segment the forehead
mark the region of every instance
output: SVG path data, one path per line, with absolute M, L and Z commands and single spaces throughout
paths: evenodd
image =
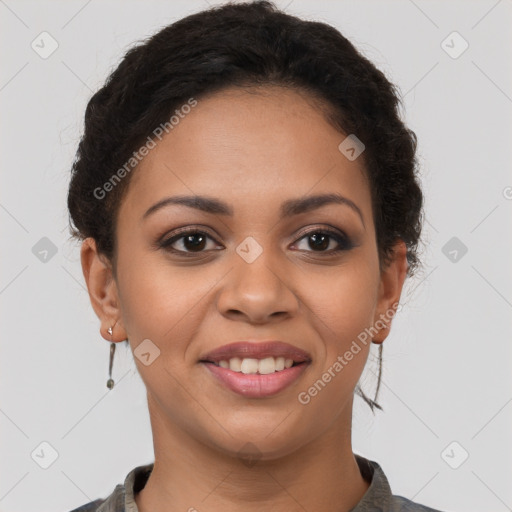
M 228 89 L 197 100 L 197 104 L 179 117 L 179 121 L 156 145 L 141 162 L 135 171 L 121 208 L 137 209 L 140 215 L 152 204 L 166 195 L 179 194 L 216 196 L 235 205 L 235 212 L 250 206 L 276 203 L 276 209 L 283 199 L 311 194 L 338 192 L 361 204 L 360 209 L 369 208 L 370 196 L 362 158 L 350 161 L 337 148 L 347 135 L 335 129 L 326 120 L 322 104 L 305 93 L 284 88 L 267 86 L 263 88 L 240 89 L 236 88 Z

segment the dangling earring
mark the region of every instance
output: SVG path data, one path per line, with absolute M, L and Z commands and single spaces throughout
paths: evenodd
M 109 378 L 107 382 L 107 387 L 111 390 L 114 386 L 114 381 L 112 378 L 112 373 L 113 361 L 116 345 L 116 343 L 112 342 L 112 339 L 113 331 L 112 327 L 108 327 L 107 331 L 111 338 L 110 354 L 109 367 Z

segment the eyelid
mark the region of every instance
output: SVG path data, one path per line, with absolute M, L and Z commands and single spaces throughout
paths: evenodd
M 211 231 L 208 227 L 200 225 L 188 225 L 183 227 L 177 228 L 171 231 L 172 232 L 167 231 L 161 236 L 157 240 L 157 244 L 165 243 L 172 239 L 179 238 L 180 235 L 185 236 L 191 233 L 201 233 L 207 235 L 213 239 L 215 239 L 217 235 L 213 235 Z M 172 235 L 169 234 L 172 233 Z
M 310 233 L 323 232 L 330 234 L 334 234 L 341 237 L 346 238 L 348 241 L 349 237 L 344 233 L 344 231 L 338 228 L 329 225 L 323 224 L 325 225 L 309 226 L 301 230 L 300 230 L 298 234 L 294 235 L 294 237 L 299 237 L 296 239 L 301 239 L 306 235 Z

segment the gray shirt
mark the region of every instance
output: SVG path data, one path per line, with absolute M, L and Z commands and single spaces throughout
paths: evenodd
M 402 496 L 393 495 L 387 479 L 380 465 L 376 462 L 354 454 L 363 477 L 370 485 L 360 501 L 350 512 L 443 512 L 412 501 Z M 124 484 L 118 484 L 110 495 L 104 499 L 98 499 L 75 509 L 70 512 L 139 512 L 134 497 L 145 485 L 153 468 L 153 463 L 134 468 L 126 477 Z

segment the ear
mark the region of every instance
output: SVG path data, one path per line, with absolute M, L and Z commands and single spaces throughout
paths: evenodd
M 400 238 L 393 247 L 390 259 L 385 268 L 381 269 L 380 283 L 376 311 L 373 324 L 379 332 L 374 336 L 372 341 L 377 344 L 381 343 L 386 339 L 389 334 L 392 319 L 397 309 L 403 286 L 407 273 L 408 266 L 407 257 L 407 250 L 405 242 Z
M 101 323 L 100 332 L 103 338 L 108 341 L 124 341 L 127 337 L 122 320 L 117 287 L 116 282 L 114 278 L 110 261 L 102 254 L 98 253 L 96 242 L 92 236 L 84 240 L 81 247 L 81 261 L 83 274 L 86 282 L 91 303 L 93 308 Z M 107 331 L 108 327 L 112 327 L 113 331 L 112 337 Z

